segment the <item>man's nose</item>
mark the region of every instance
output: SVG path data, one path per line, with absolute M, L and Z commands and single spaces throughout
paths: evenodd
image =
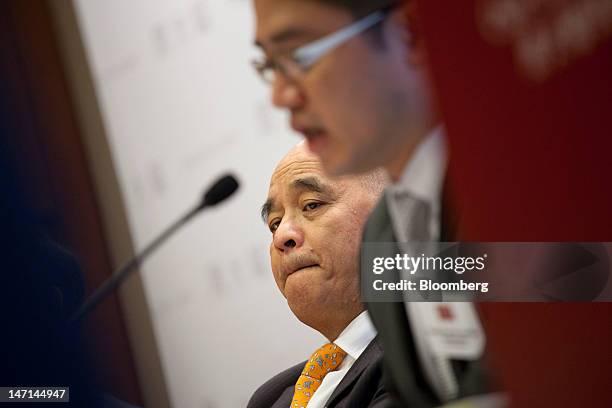
M 278 108 L 283 108 L 291 110 L 299 109 L 304 102 L 304 97 L 302 92 L 297 83 L 287 78 L 281 74 L 277 74 L 272 84 L 272 103 Z
M 292 220 L 284 218 L 281 222 L 274 234 L 273 242 L 275 247 L 282 252 L 286 252 L 300 248 L 304 242 L 304 232 L 300 225 Z

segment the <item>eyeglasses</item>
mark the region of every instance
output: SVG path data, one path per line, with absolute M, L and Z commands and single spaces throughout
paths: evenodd
M 357 21 L 349 25 L 312 42 L 299 47 L 288 53 L 272 57 L 262 57 L 261 59 L 252 61 L 254 67 L 260 76 L 266 83 L 271 84 L 275 81 L 276 77 L 279 73 L 284 77 L 292 80 L 296 80 L 302 77 L 320 58 L 351 39 L 384 20 L 390 9 L 376 11 Z

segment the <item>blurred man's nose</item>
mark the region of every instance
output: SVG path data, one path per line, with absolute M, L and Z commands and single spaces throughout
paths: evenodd
M 275 232 L 273 240 L 275 248 L 282 252 L 288 252 L 300 248 L 304 242 L 304 232 L 300 225 L 293 220 L 292 219 L 284 218 Z
M 281 74 L 277 74 L 272 84 L 272 103 L 278 108 L 283 108 L 291 110 L 300 108 L 304 101 L 302 93 L 296 83 L 290 80 Z

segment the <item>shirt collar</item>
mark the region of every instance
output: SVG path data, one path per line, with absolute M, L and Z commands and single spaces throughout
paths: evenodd
M 408 192 L 425 201 L 431 203 L 437 203 L 439 200 L 446 169 L 447 159 L 447 152 L 445 136 L 442 125 L 439 125 L 431 131 L 417 147 L 412 159 L 408 162 L 398 182 L 388 188 L 391 193 Z
M 337 345 L 351 357 L 356 360 L 357 360 L 362 353 L 377 334 L 368 314 L 367 311 L 364 311 L 354 318 L 333 343 Z

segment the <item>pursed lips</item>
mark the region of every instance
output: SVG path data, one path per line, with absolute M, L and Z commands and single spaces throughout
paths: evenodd
M 296 260 L 298 261 L 289 262 L 283 269 L 283 274 L 286 279 L 295 272 L 312 267 L 317 267 L 320 265 L 313 260 Z

